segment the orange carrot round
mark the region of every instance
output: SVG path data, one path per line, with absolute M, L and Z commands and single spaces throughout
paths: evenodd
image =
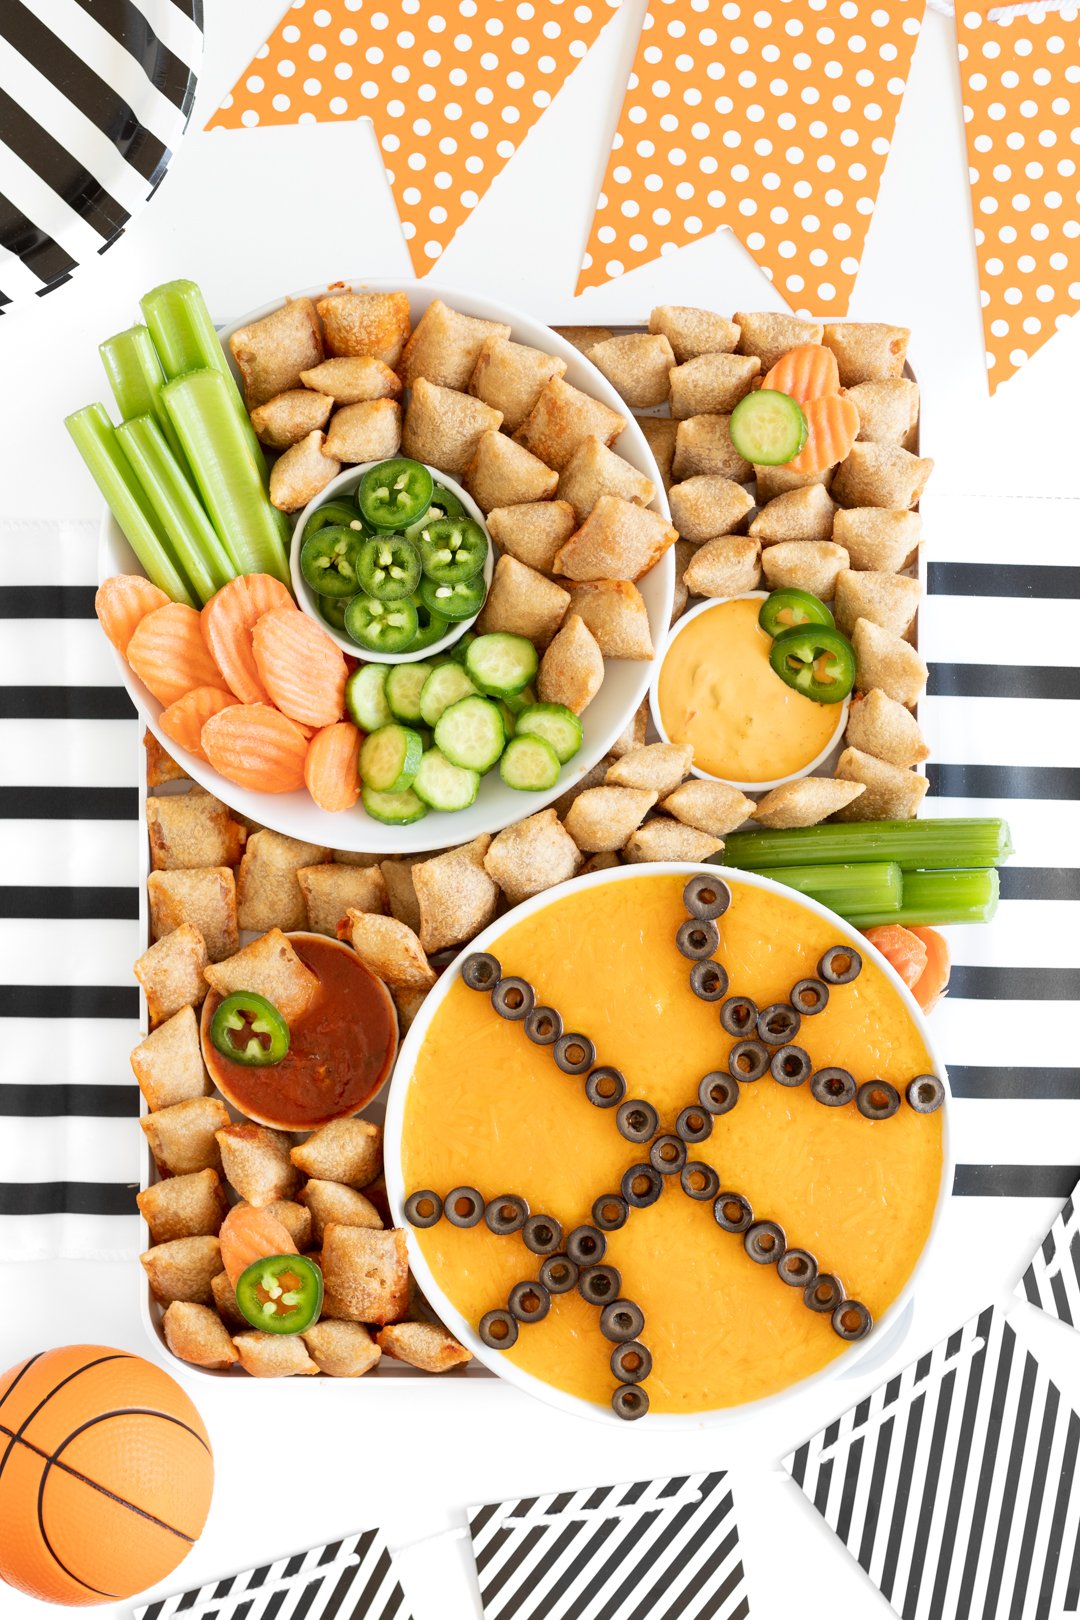
M 359 768 L 360 733 L 353 723 L 342 721 L 323 728 L 316 733 L 309 744 L 305 767 L 305 781 L 312 798 L 321 809 L 332 812 L 347 810 L 356 804 L 360 791 Z
M 822 344 L 808 344 L 795 347 L 780 357 L 763 379 L 761 386 L 765 389 L 775 390 L 786 394 L 804 406 L 813 400 L 838 393 L 840 388 L 838 366 L 835 354 Z
M 259 1260 L 273 1255 L 298 1253 L 296 1246 L 287 1228 L 268 1211 L 243 1204 L 232 1207 L 219 1232 L 221 1261 L 234 1291 L 244 1271 Z
M 202 610 L 201 620 L 204 639 L 221 670 L 229 687 L 240 701 L 246 703 L 268 702 L 269 698 L 256 669 L 251 636 L 254 625 L 263 614 L 274 609 L 293 609 L 292 597 L 285 586 L 267 573 L 237 576 L 215 594 Z
M 223 687 L 222 676 L 202 636 L 199 612 L 185 604 L 170 602 L 151 611 L 139 622 L 128 644 L 126 656 L 132 670 L 162 705 L 170 705 L 195 688 L 205 686 Z
M 858 410 L 854 403 L 844 395 L 836 394 L 810 400 L 803 407 L 808 429 L 807 440 L 802 450 L 787 466 L 791 471 L 806 475 L 816 474 L 841 461 L 849 454 L 855 442 L 860 426 Z
M 205 722 L 201 734 L 201 745 L 208 762 L 231 782 L 254 791 L 273 793 L 291 792 L 303 786 L 308 741 L 302 730 L 278 710 L 266 704 L 234 705 L 220 711 Z
M 312 619 L 290 607 L 266 612 L 253 627 L 252 639 L 256 668 L 270 698 L 284 714 L 296 722 L 320 728 L 337 722 L 342 716 L 347 668 L 342 651 Z
M 232 693 L 215 686 L 196 687 L 163 710 L 158 722 L 160 728 L 170 740 L 200 758 L 206 759 L 201 742 L 202 727 L 210 717 L 235 704 L 236 700 Z
M 907 987 L 913 991 L 927 965 L 927 948 L 913 930 L 898 924 L 888 924 L 866 930 L 865 936 L 882 954 L 898 974 Z
M 915 999 L 923 1010 L 929 1012 L 946 992 L 949 981 L 951 968 L 949 948 L 944 938 L 936 929 L 914 925 L 909 931 L 924 945 L 926 952 L 926 962 L 923 972 L 913 988 Z
M 111 643 L 125 656 L 132 636 L 137 626 L 146 615 L 157 608 L 167 605 L 170 599 L 164 591 L 143 576 L 120 575 L 111 577 L 102 583 L 95 595 L 95 611 L 104 632 Z

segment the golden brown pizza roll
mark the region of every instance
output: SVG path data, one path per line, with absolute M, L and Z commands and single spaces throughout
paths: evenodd
M 208 959 L 213 962 L 234 953 L 239 943 L 235 880 L 230 866 L 150 872 L 147 882 L 151 933 L 153 939 L 160 940 L 184 924 L 192 925 L 204 938 Z
M 811 484 L 777 496 L 762 507 L 751 523 L 748 532 L 765 546 L 780 542 L 801 541 L 828 541 L 833 538 L 834 516 L 838 508 L 822 484 Z
M 660 798 L 673 792 L 688 774 L 693 761 L 693 748 L 689 745 L 657 742 L 629 751 L 613 762 L 606 773 L 605 782 L 609 785 L 651 790 Z
M 229 1124 L 215 1133 L 225 1176 L 241 1198 L 256 1208 L 275 1201 L 291 1198 L 299 1184 L 300 1178 L 289 1157 L 289 1138 L 282 1132 L 249 1122 Z
M 757 589 L 761 572 L 761 549 L 759 543 L 748 536 L 733 535 L 707 541 L 697 549 L 684 574 L 685 583 L 690 595 L 717 598 L 741 595 Z
M 837 820 L 898 820 L 914 818 L 928 789 L 928 779 L 912 770 L 904 769 L 874 757 L 850 746 L 842 752 L 836 767 L 837 778 L 863 784 L 866 791 L 837 813 Z
M 505 553 L 496 563 L 488 596 L 476 625 L 478 634 L 507 632 L 523 636 L 544 648 L 556 633 L 564 618 L 570 602 L 569 593 L 559 584 Z
M 717 351 L 697 356 L 673 368 L 670 374 L 670 406 L 672 418 L 680 420 L 703 414 L 730 414 L 734 408 L 750 391 L 761 369 L 761 361 L 755 356 L 734 354 Z
M 833 538 L 848 550 L 851 568 L 895 572 L 905 567 L 921 543 L 922 533 L 921 517 L 917 512 L 871 507 L 839 509 L 835 514 Z
M 196 1173 L 209 1168 L 220 1170 L 221 1156 L 215 1133 L 229 1124 L 228 1110 L 219 1098 L 210 1096 L 186 1100 L 144 1116 L 139 1122 L 159 1171 L 165 1175 L 175 1176 Z
M 595 638 L 577 612 L 570 611 L 540 661 L 537 679 L 537 691 L 541 702 L 562 704 L 576 714 L 582 713 L 598 692 L 604 680 L 604 665 L 603 656 Z
M 588 358 L 601 371 L 627 404 L 635 410 L 652 408 L 663 404 L 669 396 L 669 374 L 675 363 L 674 353 L 668 340 L 663 334 L 630 333 L 611 337 L 594 345 L 589 351 Z
M 849 569 L 841 572 L 837 577 L 834 596 L 834 614 L 837 626 L 849 636 L 857 619 L 866 619 L 899 636 L 904 636 L 913 622 L 920 603 L 921 589 L 918 580 L 905 575 L 865 570 L 856 572 Z
M 496 508 L 488 512 L 487 521 L 490 534 L 502 550 L 530 568 L 547 574 L 552 571 L 556 554 L 577 526 L 574 509 L 567 501 L 557 499 Z
M 859 691 L 869 691 L 876 688 L 906 707 L 914 706 L 924 692 L 928 676 L 927 666 L 915 649 L 906 641 L 868 620 L 857 620 L 851 636 L 857 659 L 856 686 Z
M 333 1223 L 382 1230 L 383 1222 L 374 1205 L 359 1191 L 351 1187 L 334 1181 L 311 1178 L 297 1196 L 312 1216 L 314 1242 L 321 1247 L 326 1226 Z
M 421 914 L 419 937 L 422 946 L 429 954 L 459 945 L 472 938 L 493 919 L 499 891 L 484 867 L 484 860 L 492 839 L 487 834 L 413 866 L 413 879 Z
M 379 399 L 399 399 L 403 391 L 401 379 L 386 363 L 370 355 L 331 357 L 316 367 L 300 374 L 306 388 L 328 397 L 338 406 Z
M 498 430 L 502 414 L 469 395 L 439 386 L 420 378 L 413 386 L 405 418 L 402 440 L 403 449 L 408 456 L 456 476 L 463 472 L 474 454 L 480 438 L 486 432 Z
M 711 474 L 741 482 L 748 481 L 753 468 L 736 449 L 731 440 L 729 430 L 730 416 L 725 414 L 702 414 L 678 421 L 673 466 L 673 477 L 677 483 L 699 474 Z
M 229 1207 L 224 1188 L 216 1170 L 209 1168 L 202 1171 L 173 1176 L 149 1186 L 137 1195 L 138 1207 L 150 1230 L 151 1243 L 158 1244 L 182 1237 L 217 1235 Z
M 308 1353 L 301 1335 L 272 1333 L 251 1330 L 234 1335 L 233 1342 L 243 1369 L 254 1377 L 265 1378 L 317 1375 L 320 1369 Z
M 428 306 L 405 346 L 399 370 L 406 387 L 410 387 L 420 378 L 449 389 L 465 390 L 475 369 L 484 341 L 489 338 L 509 339 L 511 330 L 508 324 L 469 316 L 451 308 L 437 298 Z
M 767 372 L 783 354 L 796 347 L 809 344 L 821 344 L 824 330 L 823 324 L 776 312 L 760 312 L 746 313 L 736 312 L 733 318 L 740 330 L 737 350 L 740 354 L 755 355 L 760 359 L 762 372 Z
M 301 372 L 318 364 L 323 357 L 322 340 L 314 306 L 309 298 L 288 301 L 268 316 L 238 329 L 229 339 L 229 347 L 242 376 L 245 401 L 249 412 L 281 393 L 299 387 Z
M 407 857 L 382 861 L 380 867 L 386 887 L 388 899 L 389 913 L 415 931 L 419 929 L 419 907 L 412 878 L 412 868 L 415 863 L 415 858 Z
M 868 443 L 857 441 L 847 457 L 838 467 L 831 486 L 832 495 L 844 507 L 910 508 L 918 503 L 934 465 L 931 458 L 918 458 L 897 445 Z
M 665 305 L 655 307 L 650 314 L 649 330 L 666 336 L 670 342 L 676 361 L 681 364 L 702 354 L 734 351 L 739 341 L 740 329 L 734 322 L 719 314 L 694 307 Z
M 208 960 L 206 943 L 199 931 L 185 923 L 148 948 L 134 965 L 134 973 L 142 988 L 146 999 L 151 1028 L 155 1027 L 186 1006 L 200 1005 L 206 994 L 205 970 Z
M 197 1020 L 192 1006 L 185 1006 L 158 1027 L 134 1048 L 130 1057 L 131 1066 L 150 1111 L 162 1109 L 176 1103 L 209 1095 L 212 1088 L 202 1060 Z
M 272 1200 L 263 1207 L 263 1211 L 279 1221 L 289 1233 L 298 1251 L 304 1253 L 312 1248 L 312 1218 L 309 1210 L 299 1203 L 291 1199 Z
M 462 1345 L 442 1325 L 416 1321 L 385 1325 L 376 1336 L 377 1343 L 385 1355 L 429 1373 L 440 1373 L 472 1361 L 472 1353 Z
M 622 851 L 623 860 L 629 863 L 664 861 L 703 861 L 723 850 L 723 840 L 667 816 L 658 815 L 645 822 L 628 840 Z
M 685 578 L 685 573 L 698 549 L 696 544 L 679 539 L 675 547 L 675 581 L 673 593 L 672 608 L 669 624 L 674 625 L 675 621 L 684 613 L 688 605 L 689 591 Z
M 465 487 L 485 514 L 496 508 L 547 500 L 555 493 L 560 476 L 503 432 L 490 431 L 481 435 L 464 475 Z
M 561 548 L 555 560 L 555 572 L 577 581 L 623 579 L 636 580 L 651 569 L 678 537 L 676 530 L 661 514 L 614 495 L 605 495 L 600 498 L 584 522 Z
M 334 404 L 334 399 L 305 387 L 286 390 L 253 409 L 250 414 L 252 425 L 260 441 L 270 449 L 285 450 L 315 430 L 325 428 Z
M 599 326 L 577 325 L 579 326 L 555 326 L 552 330 L 586 355 L 592 347 L 610 338 L 614 335 L 610 328 Z
M 646 605 L 637 586 L 628 580 L 599 580 L 573 584 L 570 589 L 571 602 L 569 612 L 578 616 L 592 634 L 604 658 L 648 660 L 653 657 L 653 645 Z
M 641 505 L 649 505 L 656 492 L 653 481 L 607 447 L 597 437 L 590 437 L 580 444 L 558 478 L 558 497 L 573 507 L 577 522 L 582 523 L 600 498 L 605 494 L 614 495 Z
M 298 876 L 300 869 L 325 864 L 331 853 L 326 847 L 295 839 L 268 829 L 263 829 L 250 835 L 238 875 L 238 904 L 240 928 L 250 932 L 262 932 L 275 926 L 289 932 L 307 927 L 307 911 Z
M 245 826 L 235 819 L 222 802 L 201 788 L 194 786 L 184 794 L 149 796 L 145 802 L 152 870 L 233 866 L 241 859 L 247 835 Z
M 602 786 L 607 769 L 613 756 L 609 755 L 590 768 L 571 780 L 570 786 L 554 801 L 553 808 L 565 825 L 570 807 L 580 795 L 592 788 Z M 644 732 L 640 740 L 644 741 Z M 569 769 L 572 774 L 572 764 Z
M 736 788 L 706 779 L 692 778 L 682 783 L 660 803 L 659 808 L 679 821 L 702 832 L 722 838 L 736 829 L 755 812 L 754 802 Z
M 340 406 L 331 417 L 322 454 L 343 464 L 357 464 L 388 459 L 397 455 L 402 442 L 402 412 L 399 402 L 387 397 Z
M 146 786 L 152 789 L 174 780 L 188 780 L 188 774 L 163 747 L 151 731 L 148 729 L 144 731 L 142 739 L 146 757 Z
M 175 1299 L 163 1314 L 162 1327 L 167 1346 L 172 1354 L 191 1364 L 212 1370 L 225 1370 L 235 1364 L 239 1358 L 228 1330 L 216 1312 L 205 1305 Z
M 154 1246 L 139 1256 L 155 1298 L 162 1304 L 180 1301 L 209 1305 L 212 1301 L 211 1279 L 221 1270 L 220 1247 L 217 1236 L 191 1236 Z
M 325 1314 L 333 1318 L 380 1324 L 398 1320 L 405 1315 L 410 1303 L 409 1277 L 405 1233 L 399 1230 L 377 1231 L 361 1227 L 330 1224 L 324 1235 L 322 1261 L 325 1284 Z
M 834 467 L 829 467 L 813 474 L 799 474 L 786 465 L 774 466 L 754 465 L 753 470 L 755 481 L 757 503 L 761 508 L 780 495 L 819 483 L 829 490 L 834 474 Z
M 621 850 L 657 799 L 656 791 L 608 785 L 599 785 L 579 792 L 564 815 L 565 826 L 579 849 L 586 853 Z
M 792 587 L 808 591 L 826 601 L 832 598 L 839 575 L 848 567 L 848 557 L 843 547 L 828 541 L 786 541 L 764 547 L 762 555 L 762 567 L 767 585 L 771 590 Z
M 378 1177 L 382 1168 L 382 1127 L 357 1117 L 330 1122 L 316 1130 L 304 1142 L 291 1149 L 292 1162 L 307 1176 L 338 1182 L 358 1188 L 366 1187 Z
M 581 857 L 575 843 L 563 827 L 554 809 L 548 808 L 508 827 L 494 837 L 484 858 L 485 869 L 503 892 L 512 906 L 526 899 L 574 876 L 581 862 Z
M 696 544 L 733 532 L 753 509 L 754 501 L 744 486 L 725 476 L 704 474 L 693 476 L 672 486 L 668 492 L 673 524 L 682 538 Z
M 206 980 L 224 997 L 239 991 L 252 991 L 270 1000 L 289 1024 L 298 1020 L 313 1002 L 319 987 L 318 977 L 303 963 L 281 930 L 273 928 L 229 958 L 208 966 L 205 971 Z
M 898 444 L 911 449 L 910 440 L 918 420 L 919 408 L 919 388 L 913 380 L 901 377 L 864 382 L 846 391 L 848 396 L 859 412 L 859 440 Z
M 823 342 L 836 355 L 842 388 L 850 388 L 869 381 L 900 377 L 903 373 L 910 333 L 908 329 L 880 323 L 840 322 L 824 326 Z
M 349 941 L 367 967 L 391 989 L 428 988 L 435 982 L 435 974 L 415 933 L 398 919 L 349 909 L 347 916 Z
M 611 757 L 617 758 L 630 751 L 643 745 L 646 739 L 650 716 L 649 703 L 647 697 L 633 713 L 621 732 L 611 745 L 609 752 Z M 596 782 L 603 782 L 608 761 L 601 760 L 596 768 L 600 772 Z
M 930 752 L 919 724 L 909 710 L 880 690 L 876 689 L 854 700 L 849 709 L 845 740 L 848 746 L 902 768 L 909 768 L 927 759 Z
M 224 1323 L 229 1327 L 244 1330 L 248 1325 L 236 1302 L 235 1292 L 225 1272 L 221 1270 L 212 1278 L 211 1287 L 213 1305 Z
M 860 796 L 863 790 L 859 783 L 809 776 L 782 785 L 759 800 L 754 816 L 761 825 L 775 829 L 788 829 L 815 825 L 844 808 Z
M 490 335 L 482 341 L 468 385 L 468 392 L 502 413 L 504 431 L 513 433 L 527 417 L 547 382 L 566 373 L 566 361 L 532 347 L 513 342 L 503 335 Z
M 323 1373 L 333 1377 L 359 1377 L 374 1368 L 381 1359 L 382 1351 L 364 1326 L 359 1323 L 327 1319 L 319 1321 L 301 1335 L 308 1352 Z
M 563 378 L 553 378 L 544 388 L 531 412 L 514 434 L 515 440 L 522 444 L 548 466 L 561 473 L 578 447 L 588 437 L 595 436 L 609 447 L 626 426 L 627 418 L 608 406 L 566 383 Z
M 639 416 L 634 419 L 641 430 L 659 470 L 665 489 L 671 485 L 678 424 L 671 417 Z
M 407 1033 L 426 998 L 427 991 L 415 990 L 399 990 L 391 992 L 397 1013 L 399 1028 L 402 1034 Z
M 316 429 L 294 444 L 280 456 L 271 469 L 269 484 L 271 501 L 280 510 L 287 512 L 299 511 L 312 501 L 341 470 L 341 463 L 324 451 L 325 434 Z
M 350 908 L 365 912 L 388 913 L 389 899 L 383 874 L 379 867 L 352 867 L 328 863 L 299 868 L 297 878 L 304 897 L 308 930 L 336 939 L 338 927 Z
M 372 356 L 390 367 L 396 367 L 412 328 L 408 296 L 404 292 L 382 293 L 357 293 L 341 291 L 319 300 L 316 307 L 323 326 L 327 352 L 332 356 Z

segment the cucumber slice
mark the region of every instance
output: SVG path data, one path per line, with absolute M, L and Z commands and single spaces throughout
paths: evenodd
M 466 670 L 480 690 L 496 697 L 509 697 L 522 691 L 536 675 L 539 661 L 535 646 L 524 637 L 504 632 L 480 635 L 470 644 L 466 656 Z
M 456 812 L 467 808 L 475 801 L 479 787 L 480 777 L 476 771 L 454 765 L 436 747 L 424 753 L 413 784 L 413 792 L 433 809 L 446 812 Z
M 536 703 L 525 708 L 517 716 L 515 730 L 516 735 L 529 735 L 541 737 L 551 746 L 562 765 L 566 763 L 581 749 L 583 738 L 583 729 L 579 718 L 568 708 L 560 704 Z
M 507 739 L 514 736 L 516 728 L 516 715 L 505 698 L 496 700 L 496 702 L 502 716 Z
M 448 657 L 464 666 L 469 646 L 478 638 L 474 631 L 466 631 L 462 636 L 449 650 Z
M 448 707 L 459 700 L 476 692 L 476 688 L 463 667 L 451 660 L 435 668 L 425 683 L 420 698 L 421 715 L 426 725 L 434 727 Z
M 363 805 L 368 814 L 378 821 L 392 825 L 406 825 L 422 819 L 428 813 L 428 806 L 410 788 L 400 792 L 380 792 L 364 784 L 361 796 Z
M 403 792 L 411 785 L 419 767 L 423 752 L 422 740 L 417 733 L 404 726 L 392 723 L 377 729 L 366 738 L 360 750 L 359 765 L 361 780 L 375 791 L 392 793 Z
M 550 744 L 541 737 L 516 735 L 508 744 L 501 758 L 499 772 L 504 783 L 510 788 L 521 791 L 544 791 L 556 785 L 561 768 L 558 757 Z
M 424 661 L 400 664 L 392 666 L 386 680 L 385 690 L 386 700 L 394 717 L 407 723 L 421 721 L 420 697 L 425 683 L 432 672 L 433 665 Z
M 393 717 L 385 697 L 385 685 L 391 666 L 380 664 L 367 664 L 356 668 L 348 678 L 345 691 L 346 706 L 352 719 L 366 734 L 392 723 Z
M 537 694 L 530 684 L 520 692 L 506 696 L 503 700 L 510 712 L 516 715 L 529 706 L 537 703 Z
M 772 389 L 761 389 L 744 397 L 735 407 L 730 417 L 729 433 L 733 446 L 748 461 L 761 465 L 783 465 L 794 459 L 804 446 L 808 432 L 807 420 L 799 404 L 787 394 Z
M 458 701 L 446 709 L 435 728 L 436 745 L 452 764 L 484 773 L 495 764 L 504 748 L 507 734 L 502 714 L 496 702 L 473 694 Z

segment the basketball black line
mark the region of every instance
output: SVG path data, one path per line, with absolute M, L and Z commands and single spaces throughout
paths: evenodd
M 84 1372 L 115 1359 L 134 1359 L 127 1353 L 116 1352 L 85 1364 L 75 1370 L 50 1389 L 20 1425 L 18 1430 L 13 1432 L 3 1456 L 0 1460 L 0 1477 L 1 1477 L 16 1440 L 23 1438 L 24 1432 L 29 1425 L 53 1396 L 68 1383 Z
M 40 1352 L 28 1359 L 0 1398 L 0 1408 L 25 1375 L 37 1361 L 41 1359 L 45 1352 Z
M 43 1461 L 51 1464 L 75 1480 L 84 1484 L 140 1517 L 145 1518 L 192 1544 L 192 1539 L 166 1522 L 157 1520 L 155 1516 L 120 1497 L 98 1482 L 89 1478 L 71 1465 L 57 1459 L 29 1440 L 0 1425 L 0 1433 L 9 1435 L 13 1442 L 23 1446 Z M 152 1409 L 144 1409 L 151 1415 L 167 1416 Z

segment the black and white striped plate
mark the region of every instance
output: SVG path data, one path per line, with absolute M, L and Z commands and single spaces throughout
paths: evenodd
M 0 311 L 15 300 L 52 291 L 69 280 L 78 265 L 109 247 L 160 184 L 192 110 L 202 47 L 203 0 L 0 0 Z

